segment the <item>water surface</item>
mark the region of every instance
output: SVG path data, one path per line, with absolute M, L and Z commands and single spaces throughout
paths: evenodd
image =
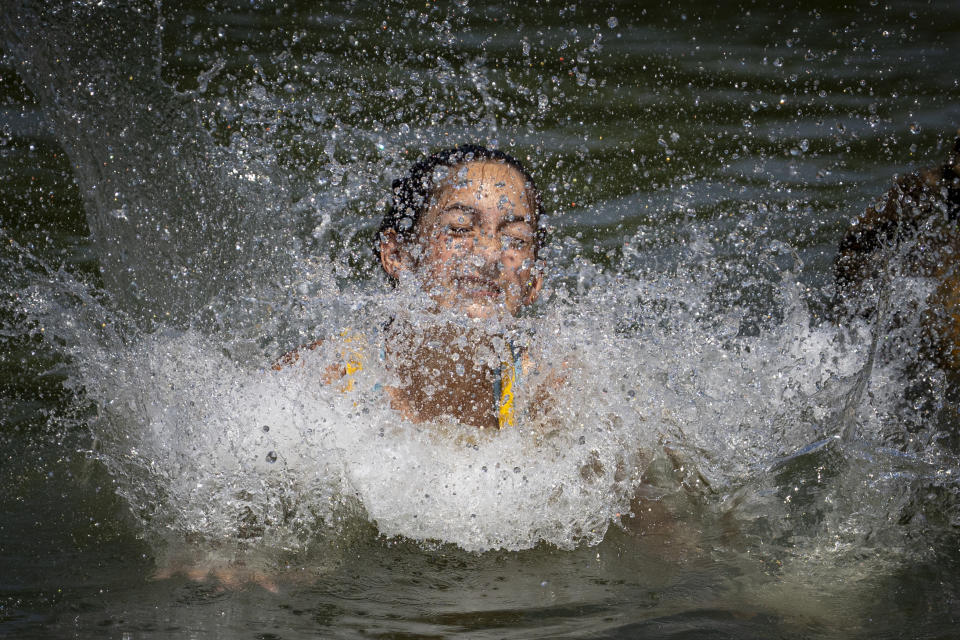
M 679 2 L 647 7 L 626 4 L 314 3 L 15 3 L 3 15 L 0 159 L 2 306 L 0 332 L 0 634 L 12 637 L 558 637 L 944 637 L 953 632 L 957 599 L 956 395 L 947 376 L 917 358 L 910 327 L 834 322 L 832 263 L 843 230 L 901 174 L 944 161 L 960 120 L 956 66 L 960 9 L 923 3 L 725 8 Z M 274 375 L 267 366 L 287 349 L 353 326 L 375 339 L 378 324 L 409 306 L 389 293 L 369 250 L 392 180 L 424 152 L 464 142 L 497 145 L 527 162 L 545 192 L 551 272 L 544 299 L 521 325 L 549 362 L 573 359 L 579 373 L 556 403 L 563 427 L 545 439 L 532 425 L 494 437 L 405 425 L 373 396 L 377 370 L 353 397 L 317 385 L 309 372 Z M 251 582 L 236 590 L 178 575 L 152 581 L 157 568 L 234 562 L 272 577 L 277 593 Z M 894 307 L 922 306 L 931 283 L 904 277 L 889 286 Z M 637 492 L 676 515 L 672 525 L 653 527 L 632 511 Z

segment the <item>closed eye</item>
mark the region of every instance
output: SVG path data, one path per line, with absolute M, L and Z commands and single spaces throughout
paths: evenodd
M 529 238 L 513 235 L 504 235 L 502 238 L 501 243 L 504 248 L 517 249 L 517 250 L 525 248 L 530 242 Z
M 457 204 L 449 207 L 442 212 L 439 222 L 444 232 L 454 236 L 463 236 L 472 232 L 474 228 L 474 222 L 477 214 L 474 209 Z
M 504 248 L 524 249 L 533 239 L 533 232 L 529 224 L 521 218 L 509 216 L 500 221 L 499 227 L 502 239 L 501 243 Z

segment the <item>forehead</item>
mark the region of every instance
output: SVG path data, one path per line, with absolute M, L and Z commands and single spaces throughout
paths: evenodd
M 438 185 L 436 196 L 437 203 L 442 205 L 453 200 L 467 200 L 478 201 L 493 198 L 499 203 L 503 197 L 507 198 L 512 206 L 525 208 L 525 212 L 532 212 L 532 192 L 528 187 L 528 182 L 521 172 L 509 164 L 491 161 L 474 161 L 452 167 Z

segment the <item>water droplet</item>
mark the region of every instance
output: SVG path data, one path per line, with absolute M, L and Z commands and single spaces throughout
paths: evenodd
M 514 473 L 520 473 L 521 469 L 518 465 L 517 467 L 514 467 L 513 470 Z
M 265 458 L 267 462 L 271 464 L 275 463 L 277 459 L 277 455 L 276 452 L 271 450 L 267 453 Z
M 269 432 L 270 428 L 268 425 L 263 425 L 262 429 L 264 433 L 265 432 Z
M 618 26 L 618 18 L 612 16 L 608 18 L 607 23 L 608 27 L 612 29 Z
M 921 132 L 922 128 L 920 124 L 916 122 L 909 124 L 909 130 L 911 134 L 917 134 Z
M 774 58 L 773 65 L 778 68 L 783 66 L 783 60 L 781 57 L 779 57 L 775 59 Z

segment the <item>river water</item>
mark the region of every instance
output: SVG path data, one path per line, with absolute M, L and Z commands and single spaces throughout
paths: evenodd
M 837 319 L 832 261 L 849 223 L 904 173 L 944 162 L 960 124 L 960 7 L 919 2 L 807 3 L 797 11 L 760 3 L 721 9 L 707 3 L 478 3 L 140 2 L 13 2 L 0 13 L 0 270 L 0 635 L 11 637 L 222 638 L 377 637 L 947 637 L 955 632 L 960 585 L 956 381 L 917 355 L 916 325 L 932 283 L 892 273 L 879 295 L 898 320 Z M 425 152 L 466 142 L 498 146 L 526 162 L 545 194 L 548 274 L 543 300 L 512 328 L 550 363 L 567 362 L 575 372 L 555 401 L 553 426 L 526 424 L 490 436 L 458 425 L 409 425 L 384 406 L 374 387 L 390 377 L 372 365 L 350 395 L 316 382 L 333 349 L 312 354 L 302 369 L 274 373 L 268 365 L 292 347 L 355 329 L 376 349 L 378 326 L 409 312 L 412 302 L 386 284 L 369 250 L 393 180 Z M 195 582 L 190 569 L 233 571 Z

